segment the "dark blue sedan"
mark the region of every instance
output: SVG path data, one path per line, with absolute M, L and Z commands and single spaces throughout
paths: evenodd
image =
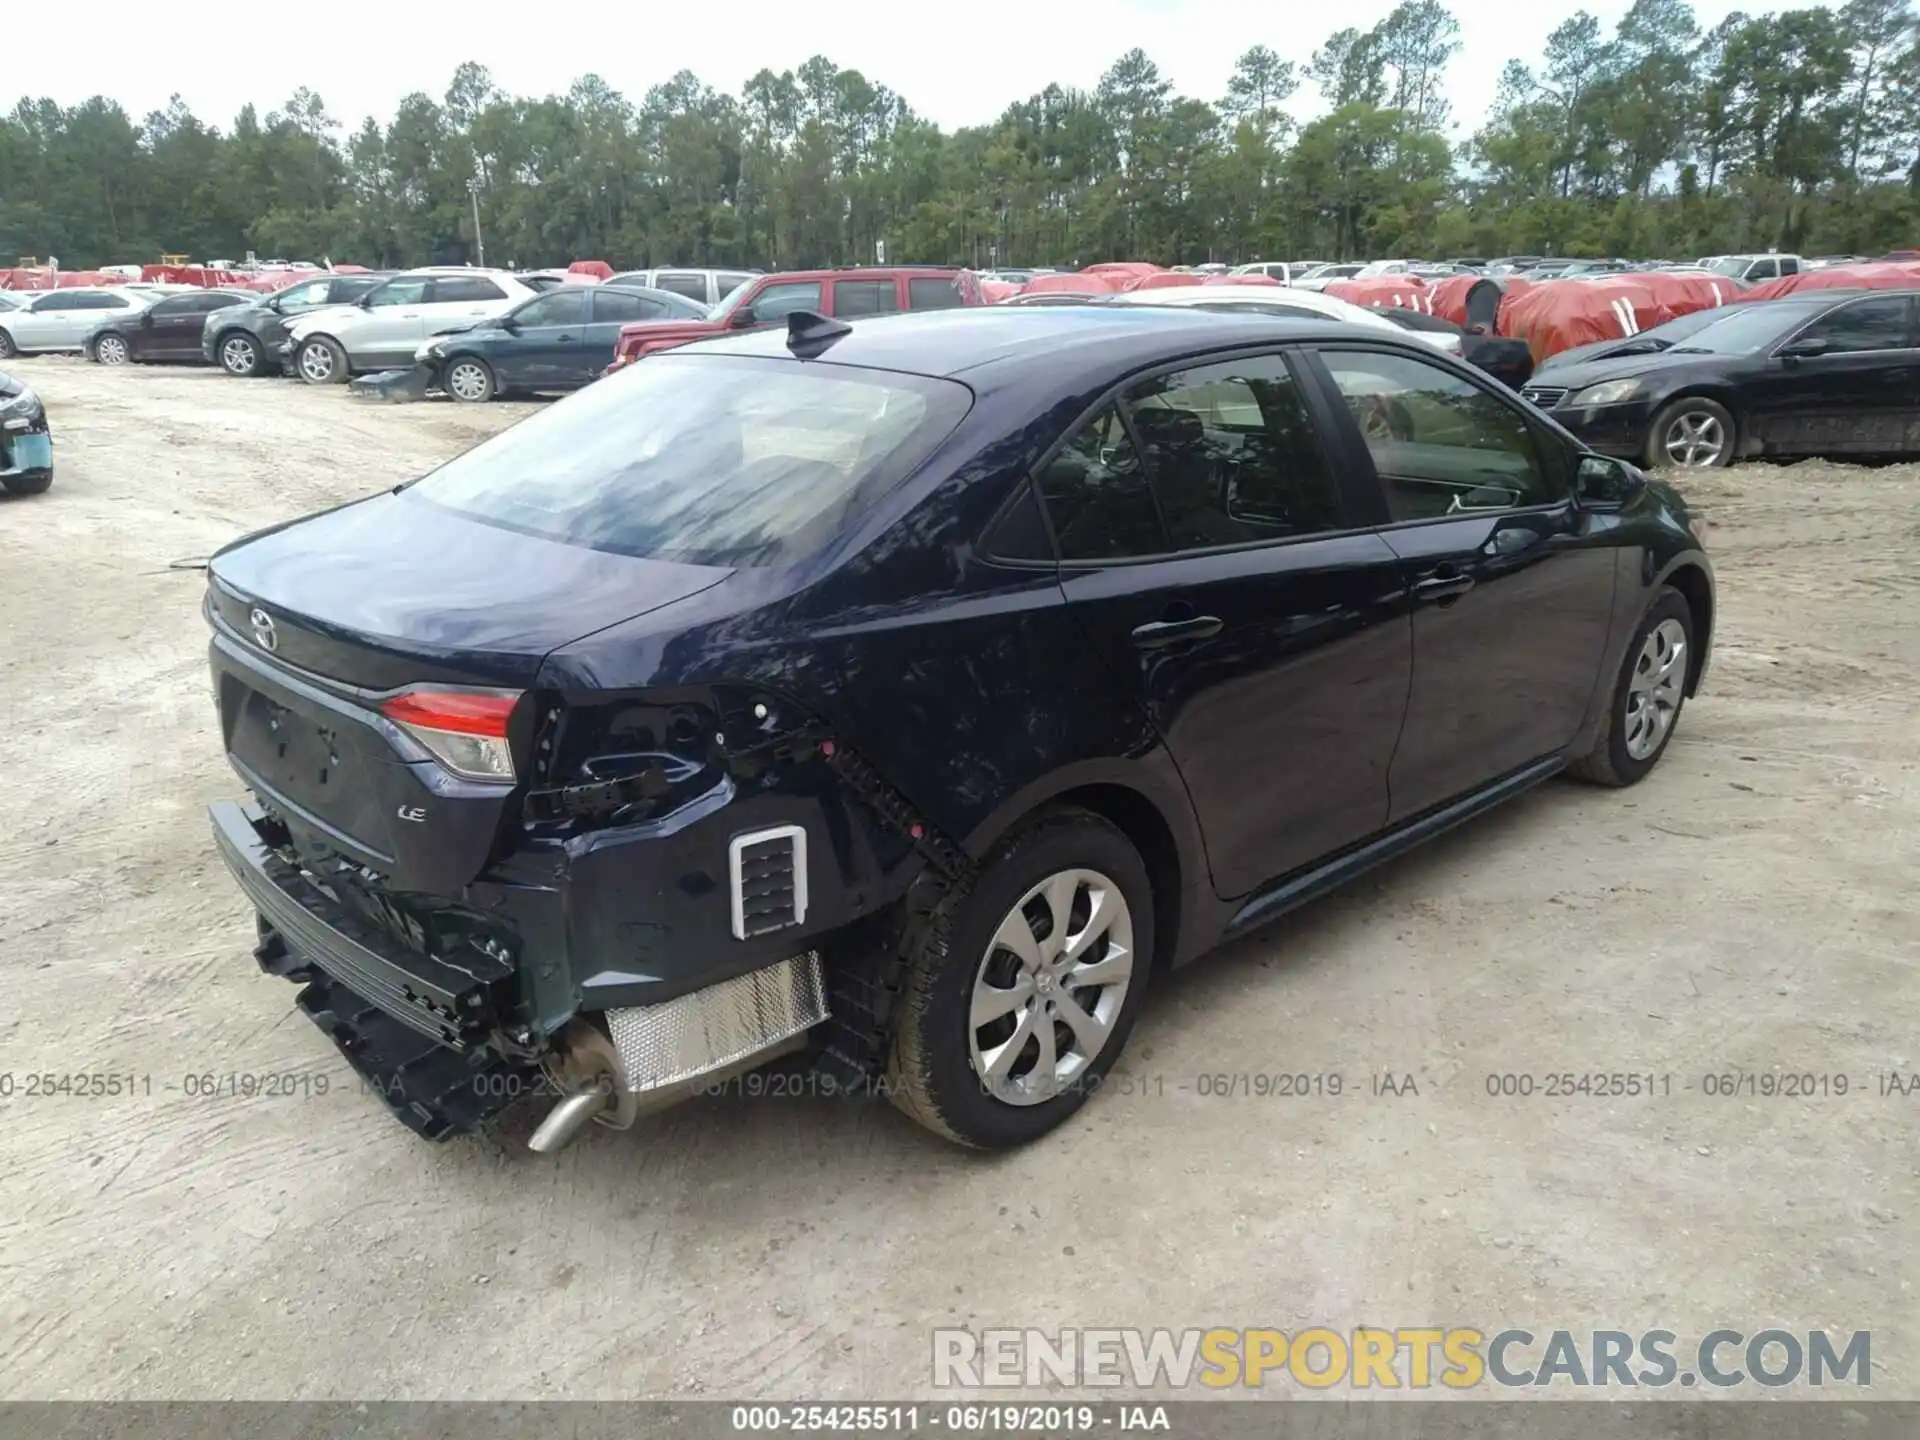
M 1600 456 L 1488 376 L 1412 335 L 1261 315 L 1091 307 L 955 309 L 842 322 L 815 314 L 651 357 L 485 441 L 415 482 L 237 541 L 211 558 L 206 602 L 221 742 L 251 802 L 213 806 L 216 841 L 259 920 L 258 963 L 301 986 L 299 1003 L 406 1124 L 435 1139 L 478 1125 L 513 1095 L 549 1095 L 540 1151 L 793 1049 L 810 1051 L 821 1092 L 882 1092 L 938 1133 L 983 1148 L 1036 1139 L 1097 1092 L 1159 974 L 1562 772 L 1621 787 L 1652 772 L 1706 671 L 1715 613 L 1712 572 L 1679 496 L 1626 462 Z
M 432 370 L 428 381 L 461 402 L 480 403 L 508 393 L 559 392 L 580 388 L 598 377 L 610 363 L 623 324 L 705 318 L 706 306 L 664 290 L 604 285 L 570 285 L 554 289 L 468 329 L 438 336 L 420 348 L 415 359 Z

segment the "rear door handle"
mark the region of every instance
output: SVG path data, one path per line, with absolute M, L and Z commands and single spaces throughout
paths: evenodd
M 1224 628 L 1221 618 L 1210 616 L 1198 616 L 1186 619 L 1152 622 L 1136 627 L 1131 633 L 1134 644 L 1141 649 L 1158 648 L 1186 641 L 1210 638 Z
M 1415 597 L 1425 600 L 1447 600 L 1457 598 L 1471 590 L 1476 582 L 1472 575 L 1442 570 L 1417 579 L 1412 588 Z

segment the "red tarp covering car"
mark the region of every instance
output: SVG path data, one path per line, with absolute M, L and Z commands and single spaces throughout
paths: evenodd
M 1102 275 L 1122 279 L 1163 272 L 1163 267 L 1147 262 L 1100 262 L 1081 268 L 1080 275 Z
M 1501 333 L 1526 341 L 1537 365 L 1549 356 L 1578 345 L 1630 336 L 1673 318 L 1678 312 L 1636 278 L 1589 282 L 1560 281 L 1539 284 L 1518 297 L 1510 294 L 1500 313 Z
M 206 288 L 245 285 L 251 277 L 244 273 L 201 266 L 149 265 L 142 267 L 140 280 L 148 283 L 183 284 Z
M 1752 297 L 1753 291 L 1726 277 L 1688 273 L 1651 271 L 1631 274 L 1622 278 L 1649 289 L 1677 315 L 1733 303 Z
M 1860 264 L 1833 266 L 1769 280 L 1746 291 L 1742 298 L 1749 300 L 1768 300 L 1803 291 L 1837 288 L 1892 289 L 1911 288 L 1920 289 L 1920 262 L 1869 262 Z
M 1254 273 L 1243 275 L 1210 275 L 1200 279 L 1199 283 L 1210 285 L 1245 285 L 1283 287 L 1280 281 L 1269 275 Z
M 1083 271 L 1078 273 L 1039 275 L 1025 285 L 1020 293 L 1027 294 L 1045 293 L 1098 294 L 1116 293 L 1124 287 L 1125 276 Z
M 1131 277 L 1125 279 L 1123 288 L 1128 291 L 1191 287 L 1204 281 L 1205 277 L 1189 272 L 1160 271 Z
M 1387 306 L 1431 313 L 1432 301 L 1431 288 L 1418 276 L 1396 275 L 1342 280 L 1327 284 L 1324 294 L 1364 307 Z
M 14 269 L 0 270 L 0 289 L 19 291 L 32 291 L 66 288 L 121 285 L 127 282 L 125 276 L 94 271 L 65 271 L 55 272 L 45 269 Z
M 981 280 L 980 285 L 983 302 L 989 304 L 998 303 L 1022 292 L 1023 288 L 1020 284 L 995 280 Z
M 616 272 L 607 262 L 600 260 L 578 260 L 569 265 L 568 272 L 572 274 L 589 276 L 598 281 L 604 281 L 611 278 Z

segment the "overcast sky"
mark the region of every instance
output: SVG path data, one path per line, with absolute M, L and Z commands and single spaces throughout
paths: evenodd
M 817 52 L 895 89 L 917 110 L 948 129 L 991 121 L 1008 104 L 1054 82 L 1086 88 L 1129 46 L 1141 45 L 1181 93 L 1216 100 L 1239 53 L 1262 42 L 1301 66 L 1335 28 L 1373 26 L 1393 8 L 1394 0 L 1346 0 L 1333 4 L 1244 0 L 1047 0 L 1025 6 L 904 7 L 895 0 L 838 0 L 830 6 L 741 0 L 713 8 L 537 8 L 475 0 L 430 22 L 407 24 L 383 41 L 377 17 L 363 24 L 340 13 L 311 30 L 299 22 L 258 26 L 233 11 L 251 40 L 221 40 L 160 10 L 110 0 L 88 10 L 90 22 L 127 18 L 127 35 L 99 44 L 48 43 L 15 53 L 0 84 L 0 106 L 9 111 L 24 92 L 72 105 L 97 92 L 117 100 L 137 121 L 178 91 L 198 116 L 225 129 L 241 105 L 252 101 L 264 116 L 302 84 L 314 88 L 349 130 L 368 114 L 389 120 L 401 96 L 416 90 L 441 97 L 457 62 L 476 59 L 508 93 L 537 96 L 560 91 L 590 70 L 633 100 L 683 67 L 733 94 L 759 68 L 793 69 Z M 1454 121 L 1463 134 L 1478 126 L 1508 58 L 1538 62 L 1548 32 L 1582 6 L 1574 0 L 1452 0 L 1462 45 L 1447 74 Z M 1698 0 L 1694 8 L 1704 28 L 1738 7 L 1729 0 Z M 1591 0 L 1586 5 L 1611 28 L 1630 0 Z M 1305 118 L 1316 110 L 1310 89 L 1292 107 Z M 56 33 L 64 22 L 42 9 Z M 24 14 L 8 29 L 19 40 Z

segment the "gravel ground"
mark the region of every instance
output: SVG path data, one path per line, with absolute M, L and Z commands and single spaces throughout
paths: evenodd
M 1713 674 L 1654 779 L 1625 793 L 1555 783 L 1170 980 L 1153 997 L 1111 1091 L 1048 1142 L 996 1159 L 955 1152 L 884 1106 L 770 1098 L 706 1100 L 540 1161 L 473 1140 L 433 1148 L 396 1125 L 249 954 L 252 921 L 213 853 L 201 807 L 234 792 L 208 701 L 198 573 L 170 568 L 252 528 L 366 493 L 447 457 L 528 407 L 377 406 L 283 382 L 39 360 L 16 364 L 54 416 L 59 476 L 47 496 L 0 502 L 0 1071 L 15 1078 L 0 1107 L 0 1389 L 11 1398 L 890 1397 L 931 1394 L 929 1330 L 938 1325 L 1664 1327 L 1693 1339 L 1716 1327 L 1873 1329 L 1874 1398 L 1920 1397 L 1915 1348 L 1920 1100 L 1882 1097 L 1884 1073 L 1920 1074 L 1915 908 L 1920 467 L 1741 467 L 1688 486 L 1711 520 L 1723 611 Z M 1649 1099 L 1490 1099 L 1487 1075 L 1597 1070 L 1671 1074 L 1672 1094 Z M 1736 1071 L 1849 1076 L 1847 1098 L 1709 1097 L 1701 1076 Z M 1343 1076 L 1340 1099 L 1205 1096 L 1201 1075 L 1279 1071 Z M 27 1097 L 24 1077 L 41 1070 L 134 1076 L 139 1095 Z M 198 1076 L 288 1072 L 327 1095 L 202 1096 Z M 1412 1075 L 1419 1093 L 1377 1098 L 1367 1077 Z

